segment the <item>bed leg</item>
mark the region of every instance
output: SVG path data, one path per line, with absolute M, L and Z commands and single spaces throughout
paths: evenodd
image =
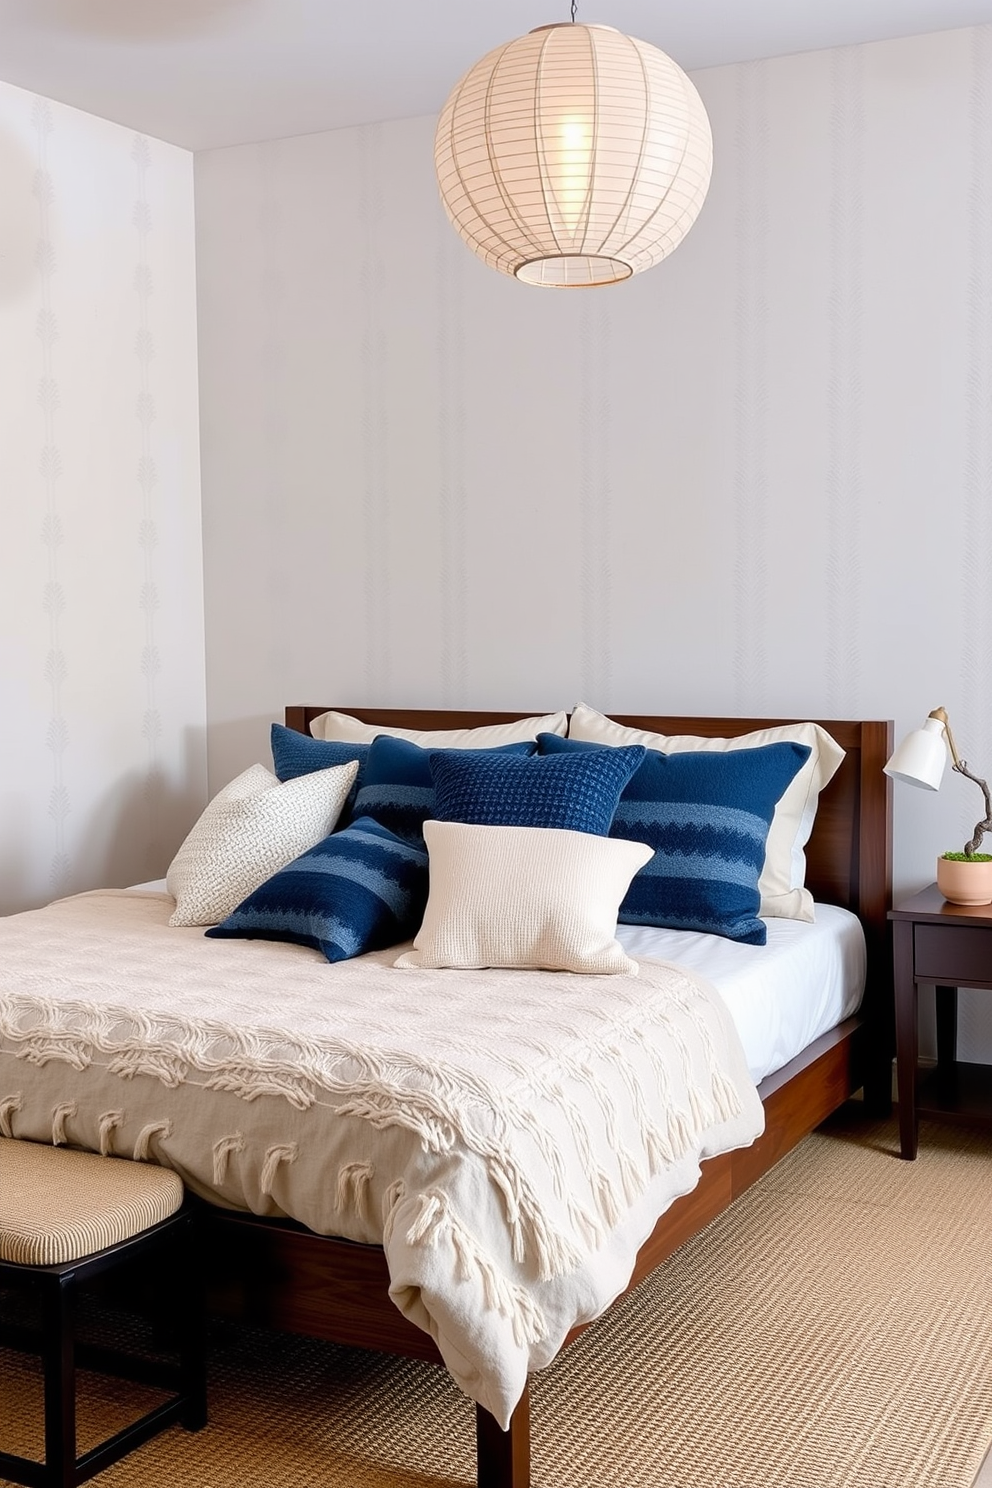
M 530 1428 L 529 1395 L 526 1387 L 511 1417 L 509 1430 L 503 1431 L 492 1415 L 479 1405 L 476 1406 L 477 1471 L 477 1488 L 530 1488 Z

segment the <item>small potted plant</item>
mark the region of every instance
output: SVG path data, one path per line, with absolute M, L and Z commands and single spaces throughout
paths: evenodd
M 961 852 L 947 851 L 937 859 L 937 885 L 945 899 L 953 903 L 965 905 L 982 905 L 992 903 L 992 854 L 978 852 L 985 832 L 992 832 L 992 801 L 988 784 L 972 773 L 958 754 L 945 715 L 943 719 L 948 744 L 952 757 L 952 768 L 978 785 L 983 792 L 986 816 L 976 824 L 973 835 Z

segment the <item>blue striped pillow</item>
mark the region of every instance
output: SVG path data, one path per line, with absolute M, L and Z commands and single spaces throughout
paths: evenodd
M 535 741 L 518 742 L 483 750 L 430 750 L 403 739 L 382 735 L 371 743 L 353 810 L 356 816 L 370 816 L 403 839 L 423 847 L 423 822 L 435 815 L 435 789 L 430 762 L 435 756 L 474 759 L 511 755 L 528 756 L 536 754 L 537 746 Z
M 331 963 L 411 939 L 422 922 L 428 891 L 428 858 L 426 849 L 404 841 L 367 816 L 332 834 L 275 874 L 244 900 L 224 921 L 204 933 L 217 938 L 255 938 L 291 942 L 319 949 Z
M 764 862 L 766 842 L 776 804 L 811 753 L 808 745 L 783 742 L 749 749 L 665 754 L 651 749 L 624 790 L 609 835 L 649 844 L 655 855 L 635 876 L 620 908 L 619 922 L 713 933 L 748 944 L 765 945 L 767 928 L 758 915 L 760 900 L 758 882 Z M 605 747 L 543 733 L 538 740 L 543 754 Z

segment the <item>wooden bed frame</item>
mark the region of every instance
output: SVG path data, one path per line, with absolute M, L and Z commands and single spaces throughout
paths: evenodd
M 891 883 L 891 788 L 882 768 L 893 747 L 893 724 L 883 721 L 826 721 L 824 726 L 847 753 L 836 775 L 821 796 L 813 833 L 807 848 L 807 884 L 816 899 L 853 909 L 864 925 L 868 949 L 868 983 L 860 1013 L 822 1037 L 759 1087 L 767 1121 L 763 1135 L 750 1147 L 705 1162 L 697 1189 L 677 1201 L 662 1217 L 639 1253 L 630 1283 L 631 1288 L 732 1203 L 748 1187 L 861 1087 L 873 1110 L 889 1109 L 892 1051 L 891 961 L 887 920 Z M 211 1209 L 207 1244 L 222 1286 L 214 1291 L 214 1306 L 227 1315 L 344 1344 L 443 1363 L 433 1339 L 405 1319 L 388 1297 L 389 1278 L 383 1249 L 315 1234 L 296 1224 Z M 529 1401 L 525 1391 L 505 1433 L 486 1410 L 477 1406 L 478 1488 L 530 1488 Z M 516 721 L 524 713 L 341 708 L 366 723 L 418 729 L 462 728 Z M 662 733 L 730 737 L 793 720 L 612 715 L 622 724 Z M 286 724 L 305 733 L 324 706 L 287 707 Z M 565 1348 L 583 1330 L 577 1327 L 566 1337 Z

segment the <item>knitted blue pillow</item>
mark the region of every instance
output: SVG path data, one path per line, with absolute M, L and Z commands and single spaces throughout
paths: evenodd
M 449 750 L 433 751 L 403 739 L 383 735 L 376 737 L 370 746 L 354 808 L 354 815 L 369 815 L 403 839 L 423 847 L 422 822 L 435 815 L 435 793 L 431 768 L 432 755 L 480 758 L 511 755 L 529 756 L 537 753 L 536 741 L 519 742 L 484 750 Z
M 224 921 L 204 933 L 217 938 L 255 938 L 291 942 L 319 949 L 331 963 L 370 951 L 384 948 L 413 937 L 422 922 L 428 891 L 428 857 L 425 849 L 402 841 L 371 818 L 362 818 L 327 837 L 275 874 L 245 899 Z
M 646 755 L 643 745 L 552 754 L 548 752 L 526 760 L 478 753 L 431 751 L 430 760 L 436 795 L 435 816 L 436 820 L 478 825 L 509 825 L 573 830 L 607 836 L 623 789 Z
M 366 744 L 318 740 L 278 723 L 272 723 L 270 737 L 274 773 L 282 782 L 355 760 L 360 764 L 355 786 L 360 785 L 370 746 Z
M 653 858 L 635 876 L 620 908 L 619 922 L 707 932 L 753 945 L 766 944 L 766 925 L 757 917 L 761 899 L 757 883 L 763 867 L 767 836 L 777 802 L 810 754 L 808 745 L 784 742 L 749 749 L 664 753 L 650 749 L 623 792 L 609 835 L 647 843 L 655 850 Z M 604 747 L 542 733 L 538 746 L 550 756 Z

